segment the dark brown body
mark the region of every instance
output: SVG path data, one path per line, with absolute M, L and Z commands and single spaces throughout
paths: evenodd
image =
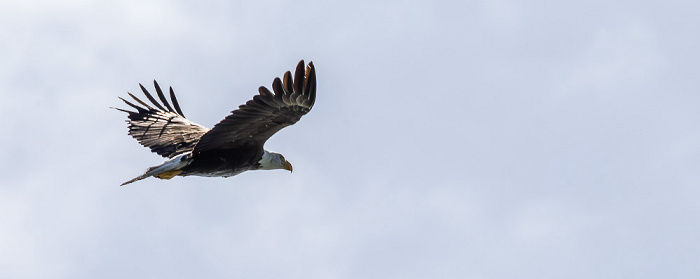
M 198 154 L 194 154 L 192 163 L 181 170 L 184 171 L 178 175 L 182 176 L 190 176 L 188 175 L 215 177 L 228 177 L 233 176 L 248 170 L 254 170 L 260 168 L 259 162 L 262 157 L 263 152 L 263 148 L 254 144 L 248 144 L 244 145 L 238 145 L 234 148 L 224 149 L 215 149 L 203 151 Z

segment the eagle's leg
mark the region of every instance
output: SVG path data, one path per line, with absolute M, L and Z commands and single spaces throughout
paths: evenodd
M 160 179 L 170 179 L 176 176 L 181 173 L 182 173 L 182 170 L 170 170 L 172 171 L 167 171 L 160 174 L 154 175 L 154 177 L 156 177 Z

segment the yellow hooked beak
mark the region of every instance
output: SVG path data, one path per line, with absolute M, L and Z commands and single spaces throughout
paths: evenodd
M 283 169 L 290 171 L 290 174 L 293 170 L 292 164 L 288 161 L 285 160 L 283 163 L 282 161 Z

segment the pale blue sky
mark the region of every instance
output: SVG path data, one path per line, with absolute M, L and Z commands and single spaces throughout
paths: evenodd
M 588 1 L 579 3 L 558 1 L 289 1 L 1 1 L 0 5 L 0 107 L 5 151 L 0 167 L 0 278 L 696 278 L 700 272 L 700 202 L 700 93 L 700 36 L 700 4 L 693 1 Z M 174 88 L 185 114 L 194 122 L 210 127 L 302 59 L 314 61 L 318 76 L 318 99 L 313 110 L 295 125 L 276 134 L 265 147 L 281 153 L 294 164 L 294 171 L 256 171 L 229 178 L 178 177 L 168 181 L 149 179 L 122 187 L 118 185 L 163 160 L 128 136 L 124 114 L 108 108 L 123 105 L 116 97 L 139 92 L 138 83 L 150 85 L 153 79 Z

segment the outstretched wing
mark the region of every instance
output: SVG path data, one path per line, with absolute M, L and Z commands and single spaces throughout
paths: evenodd
M 137 110 L 136 112 L 117 108 L 117 110 L 128 112 L 129 134 L 144 146 L 149 148 L 154 152 L 164 157 L 171 158 L 184 153 L 191 151 L 200 139 L 209 129 L 186 119 L 182 112 L 171 86 L 170 91 L 170 98 L 175 109 L 169 104 L 157 82 L 154 79 L 154 84 L 157 93 L 162 105 L 140 84 L 139 85 L 145 95 L 156 108 L 152 107 L 136 97 L 132 94 L 128 93 L 140 106 L 132 103 L 120 97 L 120 99 L 130 106 Z
M 253 143 L 262 146 L 266 140 L 282 128 L 295 124 L 304 115 L 310 111 L 314 104 L 316 95 L 316 79 L 313 61 L 305 67 L 302 59 L 298 64 L 293 78 L 289 70 L 284 74 L 283 79 L 277 78 L 271 83 L 274 94 L 264 87 L 259 87 L 259 95 L 254 96 L 253 99 L 240 106 L 203 136 L 194 149 L 194 153 L 214 149 L 226 149 L 244 143 Z

